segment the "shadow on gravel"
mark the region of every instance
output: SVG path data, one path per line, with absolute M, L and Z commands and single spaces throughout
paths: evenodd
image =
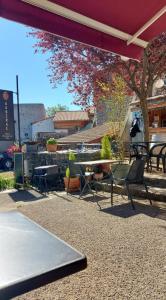
M 71 196 L 72 197 L 76 197 L 75 194 L 67 194 L 63 192 L 64 193 L 58 192 L 54 192 L 56 191 L 52 192 L 52 195 L 57 196 L 57 197 L 67 201 L 70 202 L 72 202 L 72 199 L 68 198 Z
M 117 216 L 123 218 L 133 217 L 134 216 L 140 214 L 144 214 L 150 217 L 154 218 L 158 218 L 166 221 L 166 209 L 161 209 L 155 206 L 141 204 L 136 201 L 134 202 L 135 206 L 135 210 L 133 210 L 130 203 L 127 203 L 119 205 L 115 205 L 111 207 L 107 208 L 101 209 L 101 212 Z
M 42 195 L 42 194 L 34 190 L 20 190 L 18 191 L 10 192 L 8 193 L 8 197 L 12 199 L 13 201 L 18 202 L 20 201 L 27 202 L 40 200 L 46 198 L 48 197 L 46 195 Z

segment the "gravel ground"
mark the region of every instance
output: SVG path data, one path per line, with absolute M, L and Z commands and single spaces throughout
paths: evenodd
M 136 299 L 141 300 L 145 299 L 154 300 L 166 299 L 166 261 L 165 257 L 166 241 L 166 210 L 163 208 L 159 210 L 156 206 L 150 207 L 148 202 L 136 204 L 136 212 L 132 211 L 131 206 L 121 198 L 116 200 L 114 207 L 110 208 L 110 202 L 104 200 L 102 204 L 102 211 L 98 210 L 96 203 L 82 200 L 61 193 L 58 197 L 54 195 L 52 198 L 23 205 L 18 209 L 23 213 L 67 242 L 87 256 L 88 266 L 85 270 L 72 275 L 15 298 L 18 300 L 23 300 L 27 299 L 34 300 L 104 300 L 108 299 L 117 300 Z

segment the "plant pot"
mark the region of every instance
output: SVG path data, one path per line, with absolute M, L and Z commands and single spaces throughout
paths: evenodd
M 47 144 L 46 147 L 48 152 L 56 152 L 57 150 L 57 144 Z
M 70 180 L 68 177 L 64 177 L 65 190 L 67 191 L 68 188 L 68 192 L 74 192 L 79 190 L 80 188 L 80 178 L 78 177 L 74 177 L 72 178 L 71 176 Z
M 110 163 L 106 163 L 108 164 L 102 164 L 102 171 L 105 173 L 109 173 L 111 168 Z
M 103 178 L 103 172 L 99 173 L 95 173 L 94 175 L 94 177 L 98 182 L 98 180 L 102 180 Z

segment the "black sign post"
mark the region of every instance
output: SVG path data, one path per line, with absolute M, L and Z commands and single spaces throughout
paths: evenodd
M 0 90 L 0 140 L 6 141 L 10 141 L 10 140 L 14 141 L 15 137 L 14 122 L 14 116 L 13 97 L 13 93 L 12 91 Z
M 18 75 L 16 75 L 16 88 L 17 102 L 17 108 L 18 122 L 18 134 L 19 146 L 21 149 L 21 142 L 20 127 L 20 113 L 19 98 L 19 90 L 18 79 Z

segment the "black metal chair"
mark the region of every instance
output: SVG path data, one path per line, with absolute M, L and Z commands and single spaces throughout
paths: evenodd
M 149 172 L 150 160 L 150 154 L 148 150 L 148 146 L 145 144 L 130 144 L 130 154 L 129 163 L 131 163 L 131 161 L 133 158 L 137 160 L 138 159 L 143 159 L 145 161 L 146 165 L 147 172 L 148 170 Z
M 161 143 L 157 144 L 151 147 L 150 151 L 149 149 L 150 166 L 152 172 L 152 168 L 156 168 L 158 171 L 160 168 L 160 160 L 162 160 L 163 170 L 165 174 L 166 170 L 165 162 L 166 158 L 165 160 L 166 152 L 166 143 Z M 155 159 L 155 164 L 153 164 L 153 160 Z
M 133 158 L 140 159 L 145 157 L 149 157 L 148 149 L 147 145 L 143 144 L 130 144 L 130 163 L 132 159 Z
M 43 168 L 37 169 L 39 168 L 34 168 L 32 178 L 32 185 L 34 185 L 41 193 L 46 192 L 44 193 L 48 193 L 48 191 L 52 189 L 51 187 L 52 185 L 55 190 L 55 188 L 62 189 L 62 180 L 57 166 L 49 167 L 48 165 L 48 168 Z
M 129 149 L 129 163 L 131 163 L 132 159 L 138 159 L 139 157 L 138 151 L 136 145 L 134 144 L 130 144 Z
M 143 184 L 145 188 L 147 197 L 148 195 L 148 189 L 146 184 L 144 180 L 144 171 L 145 161 L 142 159 L 137 159 L 139 160 L 134 160 L 131 166 L 129 165 L 124 164 L 120 164 L 114 165 L 112 169 L 111 188 L 111 205 L 113 205 L 113 197 L 114 190 L 113 188 L 115 183 L 115 185 L 119 184 L 120 185 L 124 185 L 126 188 L 126 190 L 128 198 L 131 202 L 132 208 L 135 209 L 135 208 L 132 197 L 129 187 L 132 184 Z M 152 203 L 150 199 L 150 203 L 152 206 Z
M 160 163 L 160 158 L 162 161 L 163 172 L 166 173 L 166 145 L 165 143 L 160 152 L 160 154 L 158 160 L 158 166 Z

